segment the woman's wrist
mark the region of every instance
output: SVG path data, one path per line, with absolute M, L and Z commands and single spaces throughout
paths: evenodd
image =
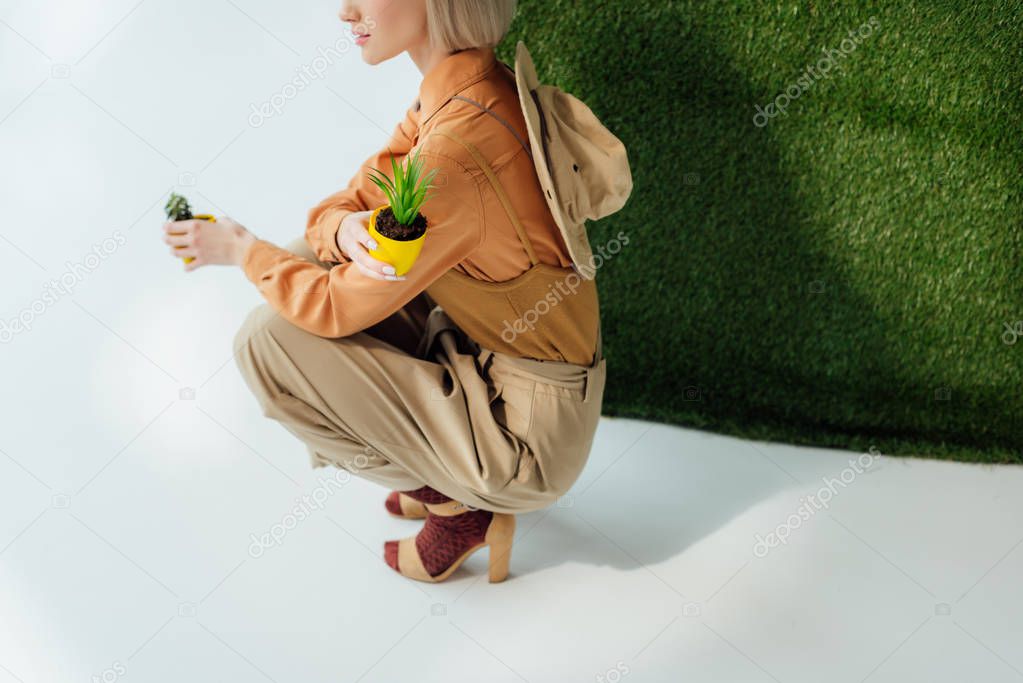
M 333 231 L 332 238 L 337 251 L 342 257 L 348 259 L 349 257 L 342 245 L 342 238 L 344 222 L 352 212 L 350 211 L 346 211 L 341 215 L 341 219 L 337 223 L 336 227 Z
M 235 228 L 236 236 L 236 248 L 235 265 L 242 266 L 249 248 L 256 242 L 258 238 L 246 229 L 240 225 Z

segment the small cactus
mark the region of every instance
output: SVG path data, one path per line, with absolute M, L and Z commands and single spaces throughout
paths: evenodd
M 179 221 L 192 219 L 193 215 L 187 199 L 179 194 L 172 193 L 169 198 L 165 206 L 165 209 L 168 219 L 172 221 Z

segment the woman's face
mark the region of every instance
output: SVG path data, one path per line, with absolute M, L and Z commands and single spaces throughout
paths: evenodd
M 427 21 L 425 0 L 342 0 L 339 16 L 341 21 L 349 24 L 365 62 L 374 65 L 396 56 L 418 45 L 427 39 Z

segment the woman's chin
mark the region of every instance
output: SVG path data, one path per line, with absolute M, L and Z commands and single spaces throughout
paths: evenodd
M 361 53 L 361 57 L 363 61 L 367 64 L 371 65 L 375 65 L 382 61 L 372 50 L 368 50 L 363 48 Z
M 361 58 L 366 64 L 375 65 L 388 60 L 400 54 L 400 51 L 392 53 L 385 51 L 375 49 L 371 46 L 365 45 L 361 47 Z

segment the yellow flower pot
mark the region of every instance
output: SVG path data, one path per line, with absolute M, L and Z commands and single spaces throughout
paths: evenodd
M 368 231 L 377 243 L 379 248 L 369 250 L 370 254 L 376 258 L 392 265 L 395 269 L 397 275 L 403 275 L 408 272 L 419 255 L 428 231 L 424 231 L 423 235 L 413 240 L 402 241 L 393 239 L 380 234 L 376 229 L 376 220 L 379 213 L 389 206 L 385 205 L 374 210 L 370 216 Z
M 198 214 L 193 216 L 193 220 L 194 219 L 204 220 L 210 222 L 216 222 L 214 215 L 204 214 Z M 193 261 L 195 257 L 184 257 L 183 259 L 184 263 L 189 263 Z M 181 249 L 185 247 L 176 247 L 176 249 Z M 170 233 L 173 234 L 184 234 L 182 233 Z

